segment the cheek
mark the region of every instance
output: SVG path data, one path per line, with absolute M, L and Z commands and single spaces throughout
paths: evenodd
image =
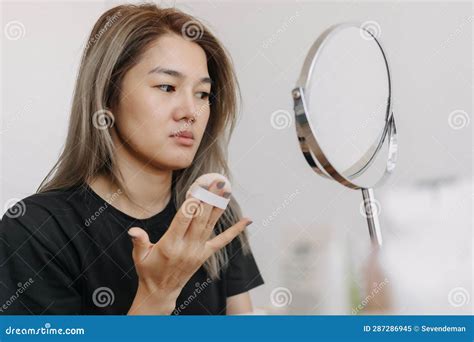
M 148 94 L 140 94 L 136 92 L 126 97 L 120 104 L 115 124 L 123 139 L 127 139 L 129 143 L 135 147 L 143 149 L 156 147 L 168 134 L 166 123 L 167 118 L 165 114 L 167 109 L 156 104 L 154 98 Z
M 200 115 L 199 119 L 197 121 L 198 129 L 200 133 L 201 137 L 204 133 L 204 132 L 209 124 L 209 121 L 210 113 L 208 112 Z

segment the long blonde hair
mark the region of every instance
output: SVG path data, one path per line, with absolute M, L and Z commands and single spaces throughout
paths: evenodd
M 118 6 L 108 10 L 100 17 L 94 26 L 82 57 L 74 91 L 67 138 L 64 148 L 58 160 L 37 189 L 38 193 L 56 189 L 66 188 L 81 185 L 91 180 L 98 174 L 105 174 L 127 194 L 127 189 L 116 166 L 113 141 L 109 129 L 98 129 L 94 127 L 94 113 L 99 113 L 106 108 L 112 108 L 119 102 L 120 86 L 126 72 L 134 66 L 151 43 L 164 34 L 175 33 L 192 40 L 200 46 L 206 53 L 209 75 L 213 81 L 210 99 L 210 115 L 206 130 L 192 164 L 187 168 L 173 172 L 173 184 L 172 188 L 176 208 L 180 208 L 185 199 L 186 191 L 198 176 L 215 171 L 232 179 L 227 162 L 227 146 L 235 125 L 240 94 L 231 59 L 225 49 L 213 34 L 196 18 L 174 8 L 161 8 L 154 4 L 146 4 L 134 5 L 128 4 Z M 240 207 L 232 195 L 229 205 L 217 223 L 213 237 L 238 221 L 242 216 Z M 219 279 L 220 271 L 227 266 L 230 257 L 228 248 L 223 248 L 205 262 L 204 267 L 212 279 Z M 242 232 L 238 237 L 245 255 L 250 251 L 246 232 Z

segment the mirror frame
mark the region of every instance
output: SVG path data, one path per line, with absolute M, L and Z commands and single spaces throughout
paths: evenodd
M 374 187 L 384 182 L 391 173 L 395 167 L 398 150 L 397 132 L 393 112 L 391 76 L 388 60 L 379 40 L 369 31 L 361 26 L 362 24 L 349 22 L 331 26 L 320 35 L 310 48 L 305 60 L 298 80 L 296 86 L 292 91 L 294 103 L 295 120 L 298 139 L 301 150 L 307 162 L 313 170 L 322 176 L 336 181 L 352 189 L 365 189 Z M 364 31 L 373 38 L 380 48 L 385 64 L 387 72 L 389 94 L 386 115 L 386 122 L 382 133 L 374 151 L 366 163 L 355 175 L 363 172 L 370 166 L 377 155 L 388 135 L 388 156 L 385 170 L 381 178 L 371 185 L 365 185 L 359 184 L 344 176 L 330 163 L 313 133 L 311 123 L 308 119 L 307 113 L 309 113 L 305 99 L 305 91 L 308 87 L 317 60 L 326 43 L 329 39 L 340 31 L 349 27 L 355 27 Z

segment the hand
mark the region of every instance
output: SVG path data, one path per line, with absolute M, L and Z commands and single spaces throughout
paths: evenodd
M 203 264 L 209 257 L 232 241 L 236 237 L 253 221 L 244 218 L 215 237 L 209 239 L 216 224 L 224 210 L 212 206 L 190 196 L 183 204 L 176 214 L 169 228 L 157 243 L 153 244 L 149 241 L 148 235 L 142 228 L 134 227 L 128 231 L 133 241 L 133 258 L 139 279 L 138 291 L 129 313 L 142 314 L 170 313 L 175 309 L 176 300 L 184 286 L 192 276 Z M 219 186 L 223 184 L 217 180 L 210 185 L 208 190 L 224 197 L 223 191 Z

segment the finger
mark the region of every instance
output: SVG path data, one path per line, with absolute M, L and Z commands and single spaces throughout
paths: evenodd
M 153 245 L 150 241 L 147 232 L 142 229 L 138 227 L 134 227 L 128 230 L 128 234 L 132 237 L 133 249 L 133 253 L 132 255 L 135 262 L 139 262 L 143 260 L 147 256 Z
M 240 220 L 234 225 L 230 227 L 223 232 L 207 242 L 206 244 L 210 249 L 210 254 L 209 256 L 216 252 L 225 246 L 229 243 L 244 230 L 244 229 L 253 222 L 250 220 L 245 218 Z
M 209 220 L 201 236 L 201 240 L 203 241 L 207 241 L 212 234 L 218 221 L 224 212 L 226 210 L 217 207 L 213 207 Z M 227 198 L 231 197 L 231 192 L 224 192 L 222 196 L 222 197 Z
M 182 239 L 187 231 L 194 216 L 198 214 L 202 210 L 202 206 L 201 202 L 197 199 L 190 197 L 184 201 L 180 208 L 176 213 L 170 226 L 167 232 L 173 236 L 178 239 Z
M 188 230 L 186 233 L 185 238 L 188 238 L 193 241 L 199 241 L 205 229 L 212 211 L 213 206 L 202 201 L 202 208 L 201 212 L 196 214 L 192 221 Z M 214 180 L 209 186 L 207 190 L 216 194 L 219 195 L 223 192 L 222 186 L 226 184 L 220 180 Z

